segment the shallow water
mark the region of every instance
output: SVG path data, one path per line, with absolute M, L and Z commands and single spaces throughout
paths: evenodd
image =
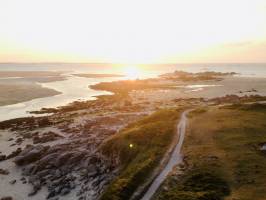
M 156 65 L 142 66 L 141 71 L 140 78 L 155 76 L 163 73 L 172 72 L 176 70 L 181 70 L 191 72 L 215 71 L 220 72 L 233 72 L 240 73 L 241 76 L 247 76 L 266 77 L 266 63 L 233 63 L 235 64 L 229 63 L 230 64 L 222 63 L 203 63 L 187 64 L 176 63 L 178 64 Z M 113 66 L 106 64 L 96 64 L 74 63 L 35 63 L 37 64 L 31 63 L 12 63 L 8 64 L 0 63 L 0 71 L 66 71 L 78 73 L 111 73 L 120 74 L 125 72 L 124 69 L 128 65 L 122 66 Z
M 15 118 L 29 116 L 33 116 L 27 111 L 32 111 L 39 110 L 45 107 L 52 107 L 52 108 L 60 106 L 65 105 L 74 101 L 81 100 L 92 100 L 96 98 L 95 96 L 103 95 L 107 94 L 111 94 L 110 92 L 93 90 L 88 87 L 90 85 L 95 84 L 101 81 L 110 81 L 114 80 L 113 78 L 93 79 L 78 77 L 69 75 L 66 80 L 62 81 L 58 81 L 46 83 L 38 83 L 44 87 L 53 89 L 61 92 L 61 94 L 54 96 L 39 98 L 24 102 L 0 107 L 0 121 Z

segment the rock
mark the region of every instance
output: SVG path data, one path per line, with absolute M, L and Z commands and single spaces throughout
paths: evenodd
M 38 168 L 38 170 L 41 170 L 47 168 L 47 166 L 52 165 L 54 165 L 55 158 L 56 159 L 61 155 L 58 153 L 50 153 L 52 154 L 48 154 L 40 159 L 37 164 Z
M 82 159 L 84 158 L 85 154 L 85 152 L 73 152 L 71 157 L 68 161 L 68 164 L 74 164 L 72 163 L 76 164 Z
M 0 175 L 8 175 L 9 173 L 9 171 L 5 169 L 1 169 L 0 167 Z
M 21 138 L 17 138 L 16 142 L 17 144 L 21 144 L 23 141 L 23 139 Z
M 100 158 L 96 156 L 92 156 L 94 157 L 91 157 L 90 162 L 91 164 L 95 164 L 99 162 L 100 160 Z
M 23 165 L 31 163 L 41 158 L 41 157 L 49 147 L 40 145 L 36 146 L 30 146 L 32 145 L 28 146 L 20 153 L 20 155 L 15 158 L 14 162 L 18 165 Z
M 0 161 L 6 160 L 6 155 L 0 155 Z
M 164 186 L 163 189 L 164 191 L 168 191 L 170 189 L 166 186 Z
M 48 196 L 45 198 L 49 199 L 57 195 L 57 194 L 54 190 L 50 192 L 49 192 Z
M 57 167 L 61 166 L 68 161 L 68 158 L 69 160 L 72 156 L 72 152 L 66 152 L 68 153 L 64 153 L 56 159 L 54 163 L 56 167 L 57 165 Z
M 16 179 L 15 179 L 11 181 L 10 180 L 10 184 L 12 184 L 12 185 L 16 183 Z
M 27 195 L 30 196 L 35 196 L 33 195 L 37 194 L 37 192 L 41 189 L 41 185 L 40 181 L 37 181 L 33 183 L 33 188 L 32 192 Z
M 40 143 L 44 143 L 56 140 L 60 138 L 61 138 L 61 136 L 55 133 L 50 131 L 50 132 L 45 133 L 41 136 L 38 135 L 33 137 L 33 143 L 35 144 Z
M 14 199 L 10 196 L 6 196 L 8 197 L 2 197 L 0 200 L 12 200 Z
M 87 169 L 88 173 L 87 176 L 89 177 L 93 177 L 98 174 L 97 170 L 98 171 L 96 166 L 91 164 L 92 165 L 89 165 Z
M 266 144 L 264 144 L 263 146 L 262 144 L 261 151 L 266 151 Z
M 40 177 L 44 177 L 50 174 L 50 170 L 45 170 L 38 172 L 37 176 L 38 175 Z
M 21 148 L 17 148 L 16 151 L 14 151 L 10 154 L 7 156 L 7 160 L 8 159 L 15 157 L 21 153 L 22 152 Z
M 62 195 L 66 195 L 70 193 L 70 188 L 64 188 L 62 189 L 60 194 Z
M 37 166 L 34 164 L 30 164 L 24 168 L 23 171 L 23 175 L 29 176 L 27 175 L 34 174 L 36 172 Z

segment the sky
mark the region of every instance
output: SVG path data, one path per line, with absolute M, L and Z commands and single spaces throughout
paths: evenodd
M 163 63 L 186 62 L 190 63 L 207 62 L 266 62 L 266 0 L 131 0 L 0 0 L 0 62 L 101 62 L 124 63 Z

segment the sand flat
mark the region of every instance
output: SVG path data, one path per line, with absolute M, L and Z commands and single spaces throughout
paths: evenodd
M 260 78 L 242 77 L 226 77 L 220 81 L 208 81 L 186 82 L 176 82 L 176 87 L 171 89 L 157 89 L 135 90 L 130 92 L 130 96 L 137 102 L 141 101 L 154 102 L 168 102 L 180 98 L 207 98 L 205 99 L 220 97 L 233 94 L 240 96 L 249 95 L 257 95 L 266 96 L 266 87 L 265 89 L 266 82 L 266 78 Z
M 61 74 L 64 72 L 56 71 L 0 71 L 0 106 L 10 105 L 27 101 L 34 99 L 39 98 L 47 97 L 57 95 L 62 93 L 53 89 L 47 88 L 37 83 L 47 83 L 57 81 L 62 81 L 67 78 Z
M 42 87 L 41 85 L 35 84 L 0 84 L 0 106 L 9 105 L 31 100 L 36 98 L 40 98 L 44 97 L 57 95 L 61 93 L 57 91 L 52 89 Z
M 120 77 L 124 77 L 124 75 L 116 74 L 85 74 L 82 73 L 78 74 L 72 74 L 75 76 L 87 78 L 105 78 Z
M 21 77 L 25 78 L 42 77 L 55 76 L 59 76 L 64 72 L 54 71 L 0 71 L 0 76 L 1 78 L 6 77 Z

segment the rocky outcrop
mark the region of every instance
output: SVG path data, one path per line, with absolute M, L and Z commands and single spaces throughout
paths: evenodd
M 78 191 L 77 196 L 83 198 L 91 196 L 97 197 L 101 192 L 106 184 L 114 177 L 115 171 L 115 167 L 111 161 L 103 156 L 99 153 L 91 152 L 86 149 L 88 140 L 80 139 L 79 140 L 70 142 L 66 144 L 59 144 L 52 147 L 40 145 L 34 146 L 30 145 L 26 146 L 14 160 L 15 163 L 20 166 L 24 166 L 22 175 L 29 177 L 28 182 L 33 186 L 31 192 L 27 195 L 33 196 L 45 185 L 48 189 L 48 194 L 47 199 L 60 195 L 62 196 L 67 194 L 78 186 Z M 84 147 L 86 148 L 79 148 Z
M 0 175 L 8 175 L 9 173 L 9 171 L 5 169 L 1 169 L 0 167 Z
M 53 132 L 49 131 L 50 132 L 47 132 L 43 134 L 42 135 L 42 136 L 37 135 L 33 137 L 33 144 L 44 143 L 56 140 L 61 138 L 63 137 Z
M 9 196 L 5 197 L 2 197 L 1 200 L 13 200 L 13 198 Z
M 83 113 L 77 118 L 78 113 L 64 113 L 60 112 L 55 115 L 47 117 L 33 118 L 26 118 L 8 121 L 0 123 L 0 127 L 8 128 L 10 131 L 14 130 L 14 136 L 9 142 L 14 146 L 21 146 L 8 155 L 1 155 L 0 160 L 13 159 L 13 162 L 21 169 L 23 177 L 19 180 L 23 184 L 32 184 L 32 191 L 27 195 L 34 196 L 43 187 L 48 189 L 47 199 L 53 199 L 66 195 L 75 189 L 76 199 L 88 199 L 93 200 L 97 199 L 111 180 L 117 175 L 118 165 L 117 159 L 104 157 L 99 151 L 99 148 L 105 139 L 115 134 L 119 129 L 141 117 L 141 114 L 127 113 L 119 114 L 114 112 L 106 116 L 101 114 L 93 116 L 94 118 L 86 116 Z M 15 181 L 11 179 L 9 184 L 18 184 L 19 178 Z M 23 144 L 31 142 L 32 140 L 33 144 L 22 148 Z M 97 104 L 99 111 L 103 107 Z M 53 124 L 51 128 L 45 126 Z
M 17 165 L 25 165 L 33 162 L 41 158 L 41 157 L 49 148 L 49 146 L 44 146 L 40 145 L 36 146 L 29 145 L 19 154 L 20 155 L 16 157 L 14 161 Z

